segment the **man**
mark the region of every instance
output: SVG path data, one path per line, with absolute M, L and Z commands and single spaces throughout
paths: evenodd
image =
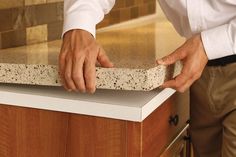
M 236 0 L 158 0 L 167 17 L 173 24 L 180 35 L 184 36 L 188 39 L 183 45 L 170 55 L 162 59 L 157 61 L 157 63 L 167 65 L 172 64 L 178 60 L 182 60 L 184 64 L 181 74 L 174 79 L 166 82 L 161 86 L 164 88 L 173 88 L 182 93 L 191 86 L 191 134 L 194 147 L 195 157 L 236 157 L 236 58 Z M 108 68 L 113 66 L 109 60 L 101 46 L 96 43 L 95 36 L 95 26 L 103 19 L 104 15 L 110 11 L 116 0 L 65 0 L 65 13 L 64 32 L 62 49 L 60 55 L 60 64 L 59 62 L 61 76 L 65 88 L 70 91 L 95 92 L 95 64 L 97 60 L 103 66 Z

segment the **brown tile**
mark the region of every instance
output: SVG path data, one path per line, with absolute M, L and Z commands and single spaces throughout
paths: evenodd
M 105 19 L 97 25 L 97 28 L 100 28 L 105 27 L 110 25 L 110 22 L 109 17 L 105 17 Z
M 63 18 L 63 3 L 52 3 L 50 4 L 38 6 L 37 5 L 35 9 L 36 19 L 39 24 L 43 24 L 55 22 L 55 21 L 62 20 Z
M 121 9 L 120 12 L 120 21 L 126 21 L 131 19 L 131 9 L 129 8 L 123 8 L 125 9 Z
M 120 10 L 114 10 L 116 11 L 111 11 L 111 13 L 109 15 L 110 24 L 113 24 L 121 22 L 120 21 Z
M 155 13 L 156 9 L 156 3 L 155 2 L 153 3 L 149 3 L 148 6 L 148 13 L 150 14 Z
M 153 0 L 143 0 L 143 3 L 146 3 L 153 2 Z
M 149 5 L 145 4 L 141 6 L 139 6 L 139 15 L 142 16 L 149 14 L 148 13 L 148 6 Z
M 135 0 L 126 0 L 126 7 L 130 7 L 135 5 Z
M 25 0 L 25 4 L 26 6 L 31 5 L 35 5 L 42 4 L 46 3 L 46 0 Z
M 47 0 L 47 3 L 54 3 L 59 2 L 63 2 L 65 0 Z
M 135 0 L 135 4 L 138 5 L 142 5 L 144 3 L 143 0 Z
M 23 16 L 23 20 L 25 24 L 25 27 L 29 27 L 37 25 L 39 25 L 39 23 L 37 21 L 35 12 L 36 12 L 35 6 L 28 6 L 24 8 L 24 10 L 25 14 Z
M 98 28 L 104 27 L 109 25 L 125 21 L 137 18 L 141 16 L 143 16 L 155 13 L 156 4 L 156 0 L 118 0 L 115 5 L 113 9 L 109 15 L 107 16 L 105 16 L 105 18 L 102 22 L 97 25 Z M 120 15 L 117 14 L 119 13 Z
M 61 3 L 53 3 L 40 5 L 36 5 L 23 7 L 7 9 L 0 9 L 0 22 L 1 20 L 0 28 L 0 32 L 15 29 L 19 29 L 33 26 L 45 24 L 63 20 L 63 3 L 59 2 Z
M 128 0 L 117 0 L 113 8 L 113 10 L 123 8 L 126 6 L 126 1 Z
M 23 7 L 18 8 L 12 9 L 12 17 L 13 23 L 12 28 L 15 30 L 22 29 L 26 27 L 25 24 L 24 16 L 25 12 Z
M 139 8 L 137 7 L 132 7 L 131 10 L 131 19 L 133 19 L 139 17 Z
M 15 30 L 25 28 L 25 23 L 24 16 L 25 12 L 23 7 L 18 7 L 20 8 L 16 8 L 6 9 L 0 10 L 0 22 L 1 20 L 0 28 L 0 32 L 13 30 L 13 29 Z
M 3 9 L 5 10 L 0 10 L 0 22 L 1 20 L 0 28 L 0 32 L 6 31 L 7 30 L 11 30 L 13 27 L 12 14 L 12 10 L 14 9 Z
M 24 5 L 24 0 L 0 0 L 0 9 L 14 8 L 19 7 L 25 6 Z
M 1 48 L 8 48 L 12 47 L 21 46 L 26 44 L 26 30 L 24 29 L 20 30 L 14 30 L 6 32 L 2 32 L 1 35 Z
M 2 49 L 2 41 L 1 32 L 0 35 L 0 49 Z
M 58 21 L 60 22 L 51 23 L 47 25 L 48 37 L 48 41 L 57 40 L 55 39 L 60 39 L 62 34 L 63 23 L 62 21 Z
M 47 25 L 38 25 L 40 26 L 31 27 L 27 28 L 26 31 L 26 43 L 29 44 L 33 44 L 47 41 L 48 32 L 47 29 Z
M 25 15 L 26 26 L 29 27 L 44 24 L 52 23 L 58 21 L 63 20 L 63 3 L 51 3 L 47 4 L 41 5 L 30 6 L 26 7 L 25 10 L 26 14 Z
M 56 20 L 63 20 L 64 18 L 64 3 L 56 3 L 56 14 L 57 12 Z

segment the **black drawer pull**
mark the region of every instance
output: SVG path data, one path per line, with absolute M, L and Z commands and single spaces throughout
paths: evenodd
M 182 138 L 186 141 L 190 141 L 189 142 L 191 141 L 191 137 L 189 136 L 185 136 Z
M 177 126 L 179 122 L 179 116 L 177 115 L 173 116 L 170 116 L 169 120 L 169 124 L 172 125 Z
M 190 120 L 189 118 L 186 122 L 186 124 L 190 124 Z

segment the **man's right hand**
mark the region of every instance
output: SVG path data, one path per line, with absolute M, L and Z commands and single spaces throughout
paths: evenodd
M 105 53 L 105 52 L 101 46 L 99 46 L 93 36 L 88 32 L 84 30 L 77 29 L 75 30 L 71 30 L 66 33 L 63 38 L 63 42 L 61 50 L 59 57 L 59 70 L 62 83 L 65 89 L 69 91 L 76 91 L 94 93 L 96 89 L 96 64 L 97 60 L 103 67 L 109 68 L 113 67 L 113 65 Z

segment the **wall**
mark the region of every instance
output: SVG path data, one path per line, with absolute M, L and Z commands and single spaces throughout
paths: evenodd
M 63 0 L 0 0 L 0 49 L 32 44 L 60 39 L 62 29 L 63 21 Z M 117 0 L 115 5 L 110 14 L 106 15 L 104 20 L 97 27 L 99 28 L 111 25 L 117 23 L 137 18 L 143 16 L 155 13 L 156 3 L 155 5 L 156 0 Z

